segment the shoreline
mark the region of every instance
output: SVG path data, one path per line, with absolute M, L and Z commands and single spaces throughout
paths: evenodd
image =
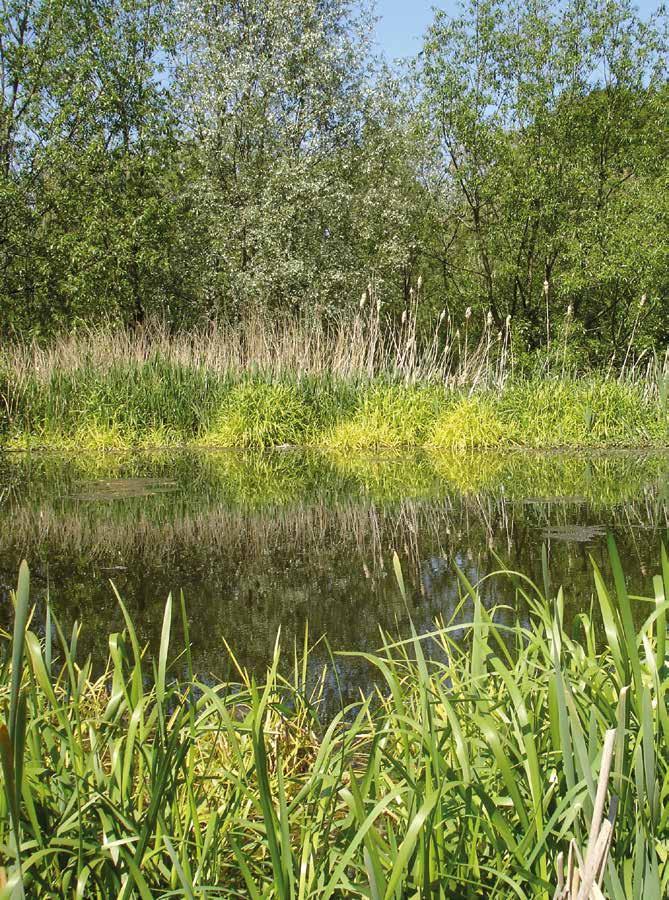
M 322 377 L 298 379 L 217 378 L 211 373 L 167 368 L 160 378 L 146 365 L 135 370 L 99 373 L 81 369 L 43 383 L 35 378 L 15 389 L 4 388 L 4 420 L 0 417 L 0 451 L 129 451 L 170 449 L 307 450 L 350 452 L 428 452 L 499 451 L 578 452 L 619 450 L 648 451 L 669 449 L 669 412 L 662 398 L 651 385 L 607 380 L 596 374 L 585 380 L 535 380 L 510 382 L 499 388 L 459 389 L 430 383 L 405 385 L 378 379 L 359 383 Z

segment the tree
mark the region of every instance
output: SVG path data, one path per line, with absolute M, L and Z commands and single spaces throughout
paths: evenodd
M 659 108 L 666 108 L 666 58 L 658 29 L 639 20 L 628 2 L 598 4 L 597 0 L 574 0 L 558 7 L 544 0 L 521 4 L 511 0 L 470 0 L 454 21 L 439 12 L 425 43 L 422 68 L 425 88 L 424 112 L 435 124 L 441 144 L 442 171 L 458 201 L 449 209 L 449 226 L 454 238 L 447 261 L 454 291 L 462 304 L 490 312 L 499 327 L 508 315 L 517 320 L 531 346 L 550 340 L 551 328 L 572 308 L 582 328 L 620 346 L 630 314 L 644 291 L 658 303 L 666 284 L 666 265 L 659 265 L 652 250 L 639 252 L 639 238 L 648 250 L 667 211 L 661 212 L 662 142 Z
M 0 73 L 3 89 L 0 149 L 0 262 L 3 274 L 3 326 L 47 330 L 74 319 L 114 314 L 127 321 L 142 320 L 148 304 L 161 289 L 161 266 L 165 267 L 163 240 L 169 233 L 167 225 L 175 205 L 168 194 L 173 175 L 165 177 L 167 157 L 174 151 L 166 89 L 160 80 L 160 57 L 166 41 L 167 4 L 146 0 L 106 0 L 76 4 L 68 0 L 13 0 L 4 4 L 0 40 Z M 162 285 L 169 294 L 172 285 Z
M 303 306 L 326 314 L 360 293 L 355 282 L 365 277 L 356 267 L 348 231 L 353 203 L 354 171 L 358 168 L 369 93 L 367 80 L 370 63 L 368 39 L 369 19 L 364 10 L 360 17 L 352 0 L 241 0 L 219 3 L 200 0 L 183 5 L 179 53 L 185 61 L 178 69 L 176 82 L 182 86 L 183 120 L 200 155 L 202 174 L 193 187 L 192 199 L 206 228 L 202 290 L 211 316 L 222 310 L 241 316 L 251 309 L 291 310 Z

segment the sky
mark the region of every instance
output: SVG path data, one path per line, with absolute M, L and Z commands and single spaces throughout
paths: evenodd
M 381 48 L 390 60 L 413 55 L 420 49 L 422 36 L 433 18 L 432 7 L 438 6 L 452 12 L 457 8 L 455 2 L 438 3 L 433 0 L 377 0 L 376 8 L 377 14 L 380 18 L 376 28 L 377 39 Z
M 433 17 L 432 8 L 436 6 L 453 14 L 457 9 L 457 0 L 404 0 L 377 0 L 377 14 L 380 18 L 377 28 L 377 41 L 389 60 L 413 55 L 420 49 L 422 36 Z M 637 0 L 636 4 L 642 15 L 647 15 L 659 5 L 659 0 Z

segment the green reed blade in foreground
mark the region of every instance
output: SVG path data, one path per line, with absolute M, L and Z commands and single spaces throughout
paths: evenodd
M 12 728 L 0 727 L 4 789 L 0 795 L 0 860 L 3 897 L 24 889 L 28 896 L 53 897 L 77 891 L 85 897 L 311 897 L 506 896 L 551 898 L 555 885 L 557 859 L 573 839 L 582 853 L 599 820 L 592 820 L 606 734 L 613 761 L 602 813 L 614 819 L 614 834 L 601 888 L 607 898 L 662 897 L 669 891 L 669 762 L 666 647 L 666 555 L 663 551 L 648 599 L 653 611 L 639 631 L 631 632 L 633 605 L 613 546 L 614 590 L 596 568 L 592 573 L 604 624 L 603 631 L 585 614 L 577 618 L 574 634 L 563 628 L 561 591 L 552 603 L 517 573 L 504 573 L 530 601 L 530 621 L 503 626 L 461 575 L 462 599 L 473 600 L 473 620 L 439 623 L 431 633 L 394 641 L 385 635 L 380 653 L 364 655 L 381 675 L 376 693 L 322 723 L 324 677 L 309 678 L 308 657 L 301 661 L 296 647 L 285 676 L 278 650 L 261 686 L 241 672 L 238 682 L 214 685 L 194 682 L 187 649 L 188 680 L 180 683 L 170 668 L 171 601 L 167 601 L 157 664 L 150 663 L 124 606 L 125 632 L 110 636 L 108 669 L 97 679 L 76 657 L 76 642 L 60 634 L 60 660 L 30 629 L 28 568 L 22 567 L 16 599 L 15 634 L 3 638 L 0 694 Z

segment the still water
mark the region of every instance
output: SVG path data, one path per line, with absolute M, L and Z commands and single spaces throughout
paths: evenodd
M 203 676 L 225 676 L 231 670 L 226 640 L 242 665 L 261 673 L 271 657 L 279 628 L 284 648 L 303 641 L 307 622 L 311 640 L 326 634 L 331 650 L 371 650 L 379 646 L 379 628 L 406 635 L 410 618 L 419 630 L 429 630 L 436 618 L 450 619 L 460 600 L 455 566 L 459 566 L 473 584 L 505 563 L 542 583 L 541 549 L 546 544 L 553 581 L 565 586 L 569 614 L 590 608 L 592 593 L 590 555 L 606 570 L 606 533 L 613 532 L 634 593 L 649 594 L 669 520 L 669 455 L 549 455 L 514 453 L 444 457 L 355 457 L 284 451 L 253 455 L 226 452 L 174 451 L 157 453 L 62 456 L 0 454 L 0 599 L 3 621 L 10 617 L 9 595 L 21 558 L 29 559 L 38 622 L 43 620 L 46 596 L 66 629 L 76 620 L 85 623 L 80 647 L 99 661 L 106 656 L 108 634 L 124 626 L 110 581 L 124 598 L 143 640 L 157 646 L 166 595 L 185 593 L 196 667 Z M 519 602 L 508 576 L 485 580 L 480 590 L 487 606 L 507 604 L 497 615 L 512 618 Z M 364 680 L 363 667 L 348 659 L 341 669 L 344 693 L 351 695 Z M 400 557 L 409 593 L 408 610 L 398 591 L 392 564 L 393 551 Z M 315 665 L 329 657 L 323 642 L 314 653 Z M 179 628 L 175 620 L 174 643 L 179 644 Z

